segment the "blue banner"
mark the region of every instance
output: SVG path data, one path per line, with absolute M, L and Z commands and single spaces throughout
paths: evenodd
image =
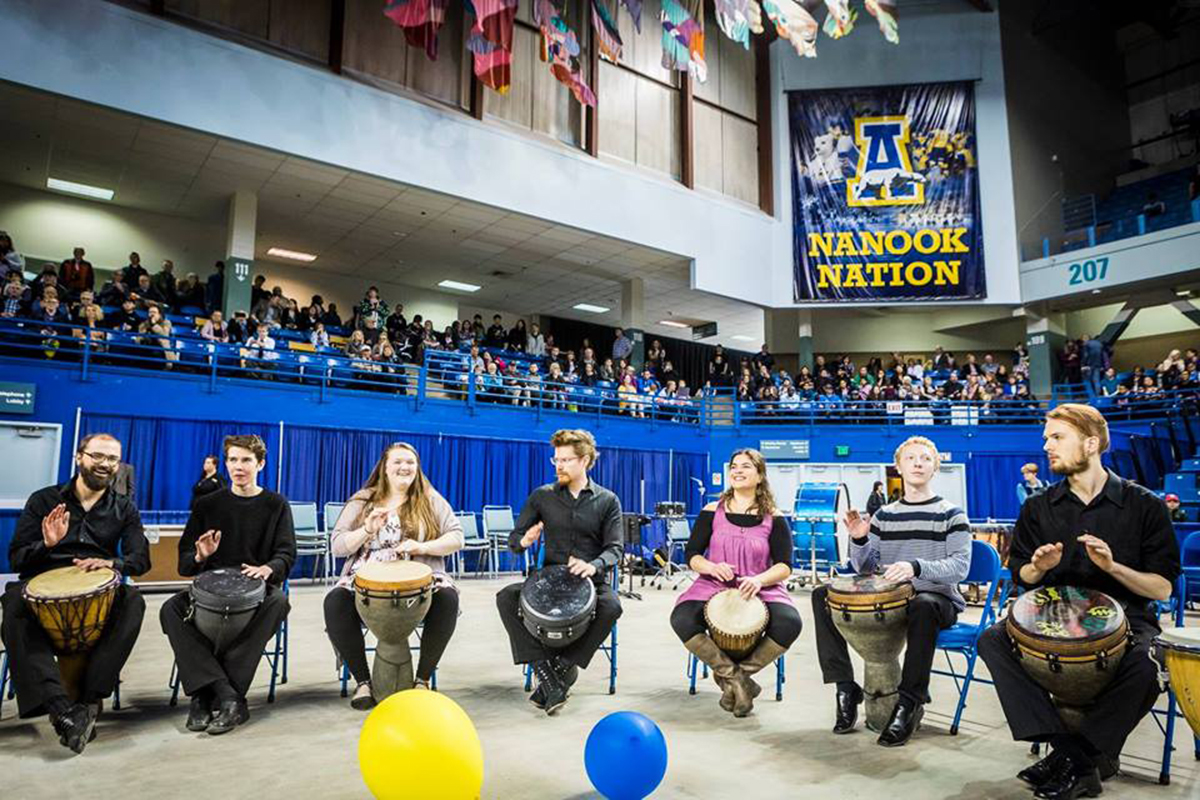
M 986 298 L 976 154 L 973 84 L 966 82 L 851 89 L 789 92 L 793 186 L 794 244 L 794 298 L 796 302 L 922 302 Z

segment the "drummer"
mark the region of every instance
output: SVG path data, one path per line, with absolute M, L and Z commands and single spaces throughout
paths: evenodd
M 586 668 L 622 613 L 620 601 L 608 580 L 608 571 L 616 566 L 622 552 L 622 522 L 620 501 L 614 493 L 596 484 L 588 475 L 598 456 L 594 438 L 587 430 L 559 430 L 550 438 L 557 481 L 537 488 L 528 498 L 509 537 L 509 548 L 518 555 L 545 537 L 545 565 L 568 565 L 570 573 L 593 580 L 596 590 L 596 615 L 584 634 L 567 647 L 552 652 L 527 630 L 518 614 L 522 583 L 510 584 L 497 594 L 498 610 L 509 637 L 514 664 L 531 663 L 539 684 L 529 699 L 549 715 L 556 713 L 566 702 L 568 691 L 578 677 L 578 668 Z
M 1027 589 L 1043 586 L 1072 586 L 1106 593 L 1123 605 L 1133 638 L 1117 667 L 1114 678 L 1089 707 L 1080 734 L 1069 733 L 1049 696 L 1020 666 L 1002 622 L 982 634 L 978 649 L 989 669 L 1015 741 L 1050 742 L 1050 755 L 1017 774 L 1035 790 L 1035 797 L 1058 800 L 1101 791 L 1100 782 L 1119 771 L 1118 757 L 1129 734 L 1153 706 L 1159 694 L 1156 665 L 1148 655 L 1153 637 L 1160 631 L 1154 601 L 1167 600 L 1181 571 L 1178 546 L 1164 502 L 1150 491 L 1102 467 L 1101 457 L 1110 444 L 1106 419 L 1093 407 L 1080 404 L 1062 404 L 1047 413 L 1043 434 L 1051 471 L 1066 478 L 1024 503 L 1014 529 L 1009 566 L 1016 584 Z
M 20 579 L 7 585 L 3 595 L 3 637 L 21 719 L 48 714 L 61 744 L 80 754 L 95 735 L 95 724 L 104 700 L 112 694 L 139 633 L 146 604 L 137 589 L 127 584 L 119 585 L 102 637 L 90 652 L 78 702 L 72 703 L 63 685 L 49 636 L 22 596 L 27 581 L 51 569 L 74 565 L 88 571 L 110 568 L 129 578 L 144 574 L 150 567 L 148 545 L 137 508 L 132 501 L 110 488 L 122 454 L 122 444 L 110 434 L 98 433 L 83 437 L 75 454 L 76 476 L 65 484 L 40 489 L 29 497 L 16 526 L 9 551 L 9 561 Z
M 960 508 L 933 493 L 931 483 L 941 464 L 937 446 L 927 438 L 916 436 L 906 439 L 895 451 L 894 460 L 904 488 L 900 498 L 880 508 L 869 521 L 852 509 L 842 519 L 850 535 L 850 560 L 858 574 L 870 574 L 881 569 L 884 581 L 911 581 L 915 593 L 908 607 L 906 648 L 897 701 L 889 720 L 877 740 L 880 745 L 892 747 L 906 745 L 922 718 L 924 704 L 930 701 L 928 687 L 939 631 L 953 625 L 966 603 L 956 587 L 969 574 L 971 541 L 968 517 Z M 835 733 L 844 734 L 853 731 L 864 692 L 855 680 L 846 642 L 833 621 L 826 602 L 827 586 L 818 587 L 812 595 L 819 662 L 825 684 L 837 684 Z
M 729 485 L 717 502 L 709 503 L 698 515 L 684 553 L 688 565 L 699 577 L 678 599 L 670 618 L 672 628 L 688 650 L 713 670 L 714 678 L 722 689 L 721 707 L 741 718 L 749 714 L 760 688 L 750 677 L 783 655 L 801 633 L 802 620 L 783 583 L 791 576 L 792 535 L 787 519 L 778 513 L 767 478 L 766 461 L 756 449 L 740 449 L 733 454 L 729 467 Z M 736 664 L 707 633 L 704 611 L 706 602 L 719 592 L 735 587 L 746 601 L 758 596 L 767 606 L 768 619 L 764 637 L 750 654 Z
M 265 465 L 266 446 L 257 435 L 231 435 L 224 438 L 223 452 L 231 484 L 196 500 L 179 543 L 179 574 L 188 578 L 216 568 L 240 568 L 243 575 L 267 581 L 266 594 L 244 631 L 220 657 L 215 654 L 213 644 L 190 620 L 190 592 L 184 589 L 162 604 L 160 622 L 170 641 L 184 692 L 191 697 L 186 726 L 189 731 L 225 734 L 249 719 L 246 697 L 266 644 L 289 613 L 289 602 L 281 587 L 297 558 L 292 514 L 286 498 L 258 485 L 258 475 Z
M 410 559 L 433 569 L 435 590 L 424 623 L 414 687 L 426 688 L 455 629 L 459 604 L 457 589 L 446 572 L 444 559 L 463 548 L 462 526 L 449 503 L 430 484 L 422 469 L 417 451 L 407 443 L 399 442 L 389 445 L 375 465 L 363 488 L 350 497 L 336 523 L 331 544 L 334 557 L 347 558 L 337 585 L 325 596 L 324 611 L 327 635 L 358 684 L 350 703 L 354 709 L 365 710 L 374 706 L 362 623 L 355 605 L 353 581 L 358 569 L 368 562 Z

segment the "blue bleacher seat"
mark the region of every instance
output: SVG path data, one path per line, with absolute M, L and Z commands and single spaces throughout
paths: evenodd
M 1194 458 L 1189 459 L 1185 459 L 1179 467 L 1179 472 L 1190 473 L 1200 473 L 1200 459 Z
M 1192 472 L 1177 472 L 1166 475 L 1164 486 L 1165 491 L 1179 493 L 1182 499 L 1183 493 L 1194 492 L 1200 482 L 1200 473 Z

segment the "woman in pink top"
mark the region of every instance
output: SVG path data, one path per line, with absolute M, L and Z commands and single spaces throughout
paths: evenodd
M 408 443 L 398 442 L 387 447 L 368 478 L 365 486 L 349 499 L 336 524 L 330 545 L 334 556 L 347 558 L 337 585 L 326 596 L 324 610 L 327 633 L 336 651 L 342 656 L 357 684 L 351 706 L 362 711 L 374 706 L 363 631 L 354 600 L 353 577 L 365 562 L 410 559 L 427 565 L 433 570 L 435 590 L 429 611 L 425 617 L 415 686 L 428 688 L 429 681 L 455 629 L 458 612 L 458 593 L 446 571 L 444 558 L 463 548 L 462 528 L 449 503 L 431 486 L 422 471 L 417 451 Z
M 778 514 L 767 479 L 765 459 L 754 449 L 737 450 L 730 460 L 729 485 L 717 502 L 708 504 L 698 516 L 685 551 L 688 566 L 700 576 L 678 600 L 671 616 L 671 625 L 687 649 L 708 665 L 722 690 L 721 707 L 741 718 L 752 711 L 754 697 L 762 690 L 750 677 L 783 655 L 801 632 L 801 618 L 783 583 L 791 576 L 792 534 L 787 520 Z M 708 636 L 704 615 L 705 602 L 720 592 L 735 587 L 746 600 L 757 597 L 766 604 L 769 616 L 765 634 L 750 655 L 737 663 Z

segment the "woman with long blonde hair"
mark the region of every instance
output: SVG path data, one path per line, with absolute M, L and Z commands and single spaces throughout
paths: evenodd
M 690 652 L 708 665 L 722 691 L 721 708 L 741 718 L 751 713 L 754 697 L 762 690 L 750 677 L 783 655 L 801 632 L 801 618 L 783 583 L 791 576 L 792 536 L 788 520 L 779 514 L 767 478 L 766 461 L 756 449 L 736 450 L 730 458 L 728 486 L 716 502 L 706 505 L 696 520 L 684 553 L 688 565 L 699 576 L 677 601 L 670 619 L 673 629 Z M 757 597 L 767 606 L 768 618 L 764 636 L 746 657 L 737 662 L 710 637 L 705 617 L 706 602 L 726 589 L 736 589 L 747 603 Z
M 419 455 L 411 444 L 396 441 L 385 449 L 363 486 L 347 502 L 335 526 L 331 543 L 333 556 L 347 558 L 336 586 L 327 595 L 324 607 L 327 634 L 357 683 L 350 706 L 363 711 L 374 706 L 363 631 L 354 601 L 353 582 L 355 573 L 366 563 L 373 561 L 392 561 L 405 558 L 425 564 L 433 570 L 435 591 L 424 625 L 415 685 L 425 689 L 455 629 L 458 611 L 458 593 L 445 569 L 445 558 L 463 548 L 462 527 L 449 503 L 432 487 L 421 469 Z

